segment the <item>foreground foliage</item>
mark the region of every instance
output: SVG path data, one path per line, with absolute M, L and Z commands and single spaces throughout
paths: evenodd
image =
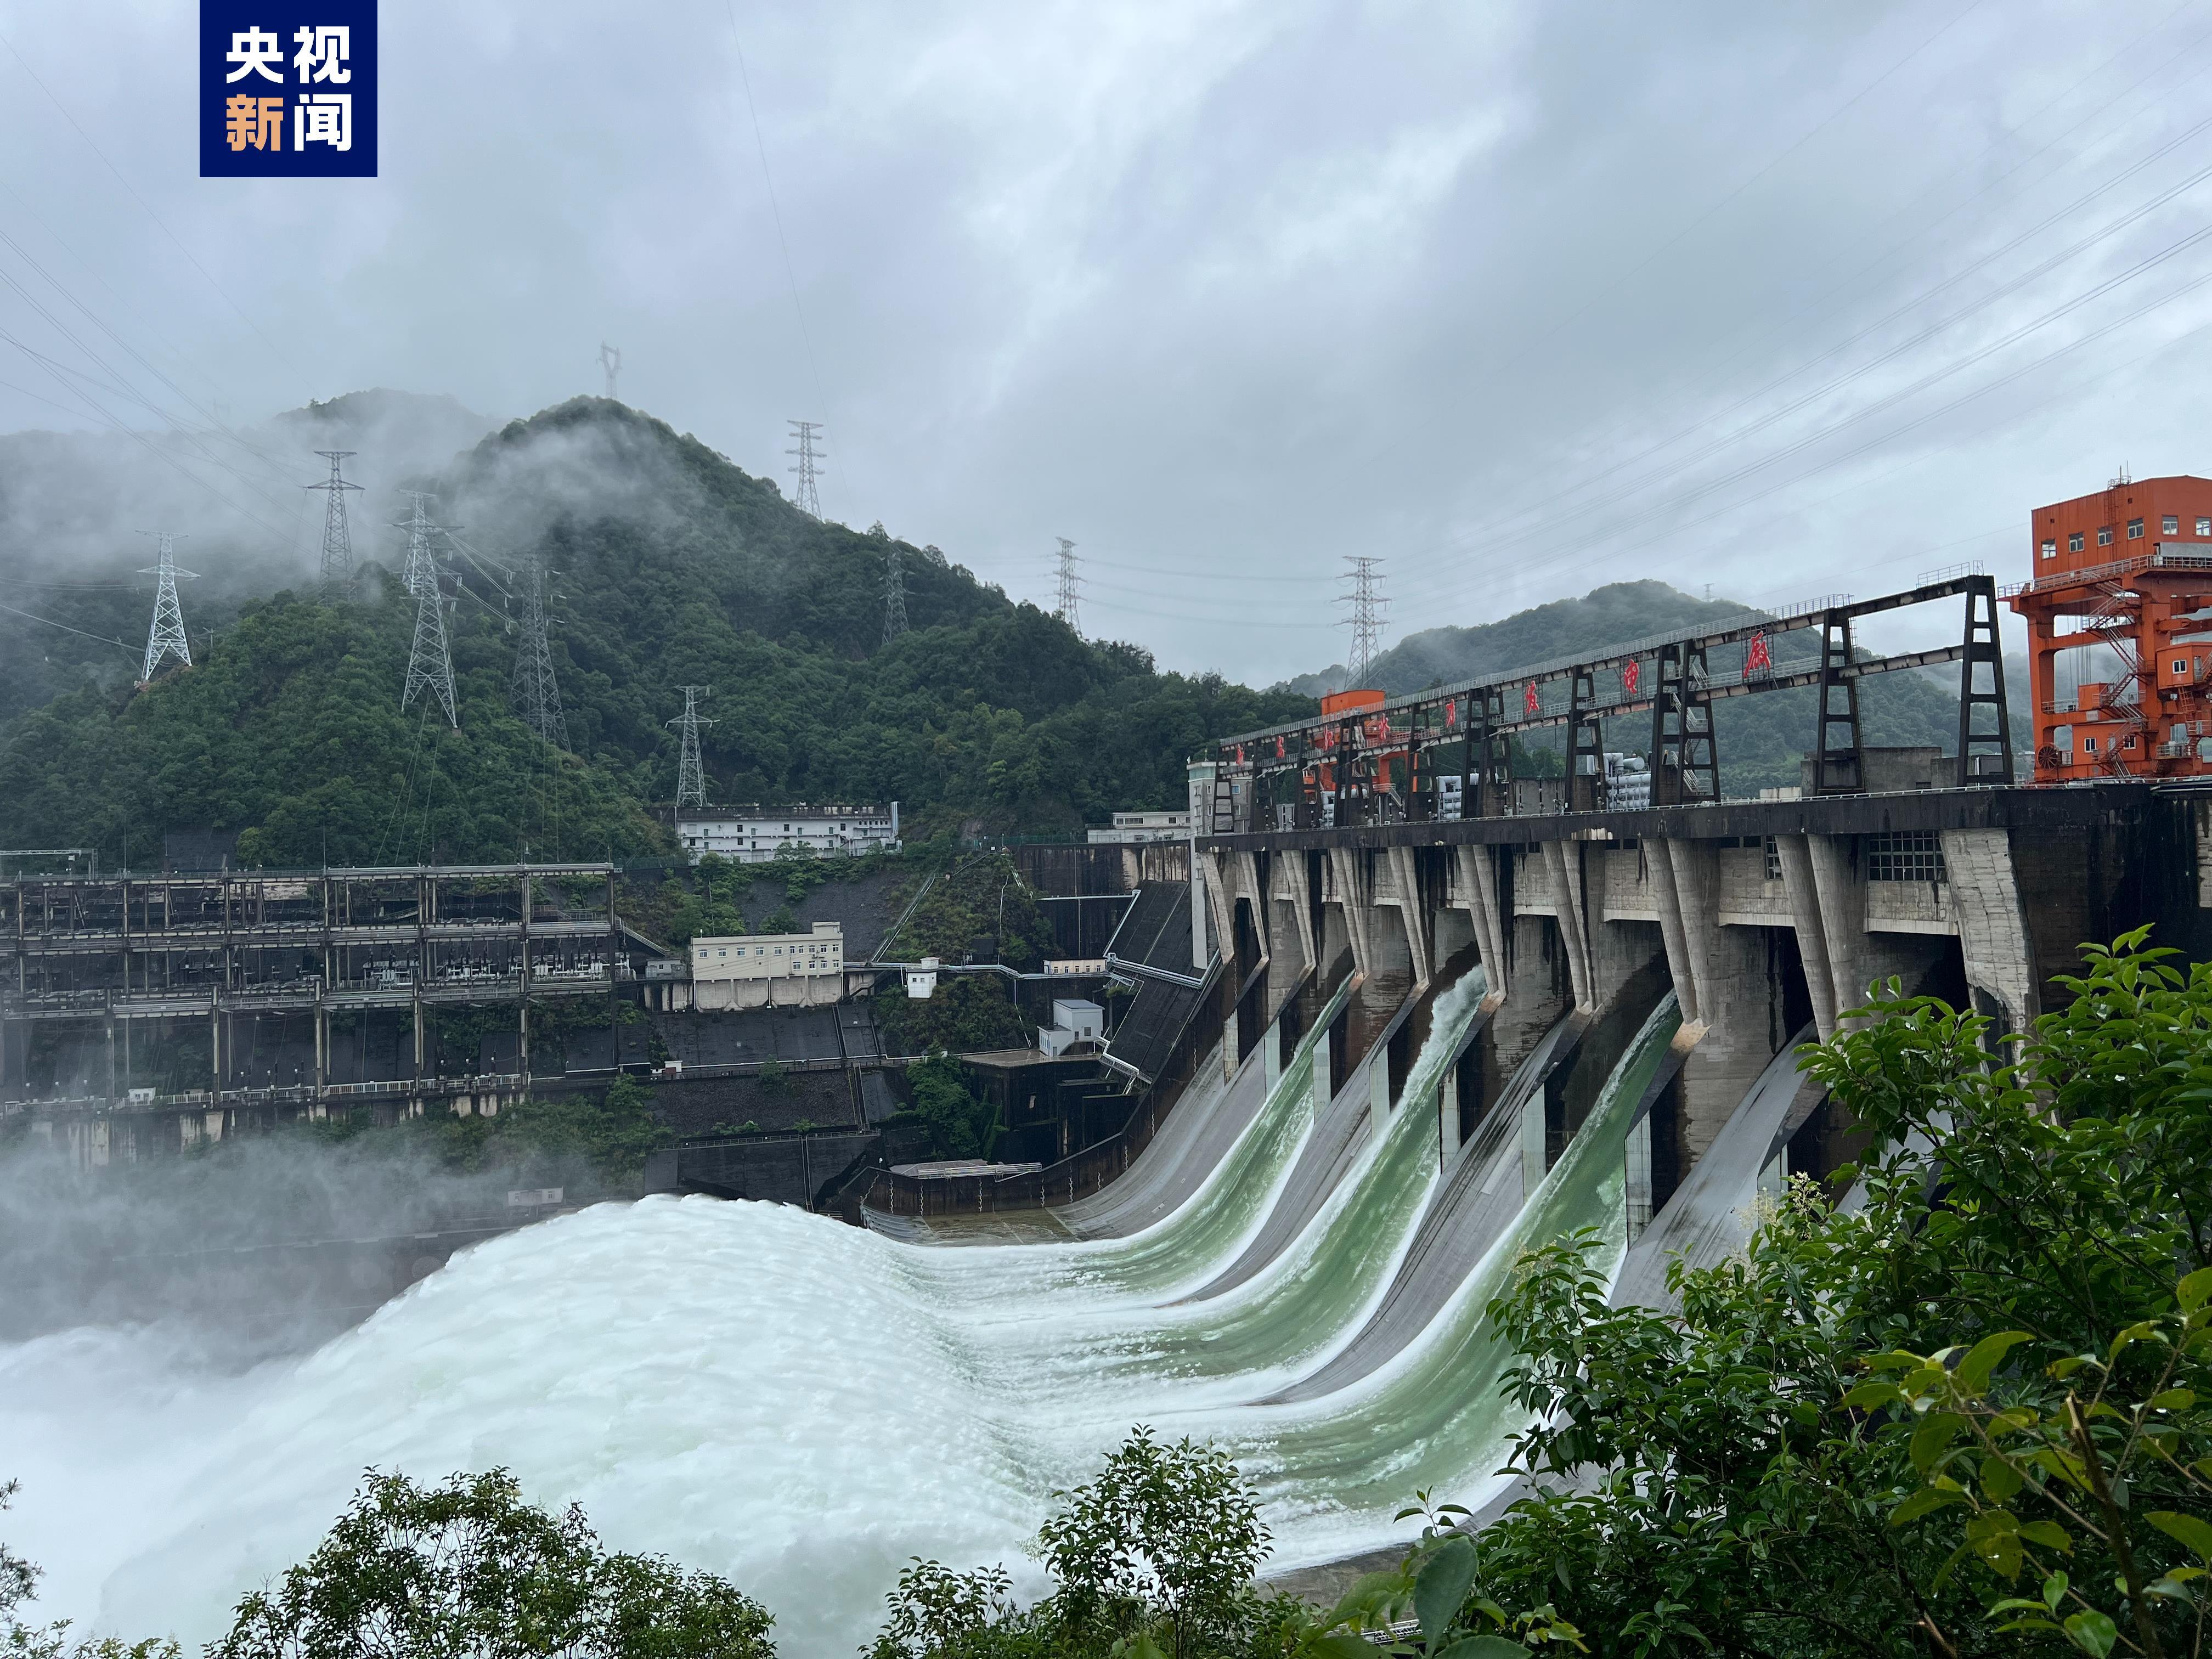
M 442 1656 L 575 1656 L 577 1659 L 740 1659 L 773 1654 L 769 1613 L 724 1581 L 655 1557 L 603 1553 L 580 1508 L 555 1517 L 523 1502 L 513 1476 L 496 1469 L 426 1489 L 401 1476 L 370 1473 L 328 1536 L 308 1559 L 240 1603 L 231 1631 L 208 1648 L 209 1659 L 309 1659 L 318 1656 L 377 1655 L 394 1659 L 442 1659 Z
M 1674 1276 L 1680 1313 L 1612 1308 L 1586 1238 L 1536 1252 L 1491 1312 L 1522 1355 L 1509 1385 L 1535 1425 L 1516 1442 L 1511 1467 L 1532 1489 L 1478 1540 L 1475 1588 L 1506 1607 L 1554 1603 L 1599 1653 L 1765 1655 L 2197 1652 L 2212 1547 L 2212 1393 L 2201 1376 L 2212 1273 L 2212 969 L 2181 969 L 2136 933 L 2087 956 L 2068 1008 L 2040 1019 L 2014 1060 L 1994 1060 L 1987 1022 L 1928 999 L 1877 998 L 1863 1020 L 1806 1054 L 1806 1066 L 1873 1134 L 1860 1206 L 1841 1213 L 1802 1182 L 1763 1224 L 1744 1259 Z

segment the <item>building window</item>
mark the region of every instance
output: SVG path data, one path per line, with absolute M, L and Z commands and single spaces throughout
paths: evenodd
M 2127 750 L 2132 750 L 2137 747 L 2137 741 L 2136 734 L 2130 733 L 2125 738 L 2124 747 Z
M 2088 735 L 2084 738 L 2083 746 L 2086 752 L 2094 754 L 2098 751 L 2099 745 L 2098 739 L 2095 735 Z
M 2042 557 L 2047 559 L 2055 557 L 2057 553 L 2057 544 L 2055 540 L 2045 540 L 2041 543 L 2040 552 Z
M 2161 525 L 2163 534 L 2172 535 L 2179 533 L 2179 516 L 2171 514 L 2163 516 Z
M 1776 838 L 1771 836 L 1764 837 L 1765 878 L 1771 881 L 1782 879 L 1782 870 Z
M 2113 542 L 2113 532 L 2111 526 L 2101 526 L 2097 532 L 2097 544 L 2100 546 L 2109 546 Z
M 2212 538 L 2212 517 L 2200 516 L 2196 520 L 2196 535 L 2199 538 Z
M 2144 532 L 2144 520 L 2138 518 L 2129 521 L 2127 526 L 2127 536 L 2130 540 L 2142 538 Z
M 2172 662 L 2172 672 L 2176 675 L 2185 675 L 2187 672 L 2187 659 L 2175 659 Z
M 1945 882 L 1947 876 L 1939 835 L 1933 831 L 1873 833 L 1864 837 L 1867 877 L 1869 881 L 1910 882 Z
M 2069 538 L 2069 551 L 2078 552 L 2084 550 L 2084 536 L 2082 532 L 2072 532 Z

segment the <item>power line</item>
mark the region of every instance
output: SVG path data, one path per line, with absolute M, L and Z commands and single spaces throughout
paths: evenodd
M 404 578 L 404 587 L 416 598 L 416 618 L 401 704 L 403 713 L 420 692 L 429 691 L 447 716 L 449 726 L 458 730 L 458 710 L 438 562 L 430 537 L 441 528 L 430 521 L 424 507 L 432 497 L 425 492 L 410 490 L 410 518 L 398 526 L 407 531 L 409 540 Z
M 567 749 L 568 740 L 561 698 L 550 653 L 545 602 L 544 567 L 534 554 L 526 560 L 523 593 L 523 612 L 514 673 L 514 705 L 520 716 L 538 735 L 557 748 Z
M 787 454 L 797 458 L 797 465 L 787 470 L 797 477 L 793 503 L 811 517 L 821 519 L 817 479 L 819 462 L 826 458 L 827 451 L 819 447 L 817 436 L 823 429 L 822 422 L 790 419 L 791 435 L 797 440 L 796 447 L 787 450 Z
M 319 562 L 320 592 L 325 604 L 351 594 L 354 567 L 344 495 L 347 490 L 359 491 L 362 487 L 342 478 L 342 461 L 357 452 L 315 451 L 331 462 L 330 479 L 302 488 L 327 492 L 326 512 Z
M 1985 0 L 1972 0 L 1970 3 L 1801 137 L 1796 141 L 1650 252 L 1640 262 L 1614 275 L 1608 284 L 1524 343 L 1520 350 L 1498 366 L 1497 374 L 1533 356 L 1565 328 L 1584 314 L 1608 293 L 1626 285 L 1822 132 L 1982 5 Z
M 699 726 L 716 723 L 713 719 L 703 719 L 697 712 L 697 698 L 710 693 L 711 688 L 689 685 L 680 688 L 685 699 L 684 714 L 665 723 L 680 729 L 681 746 L 676 805 L 679 816 L 687 806 L 702 811 L 707 803 L 706 781 L 700 753 Z
M 732 1 L 726 0 L 726 9 L 766 194 L 768 198 L 799 331 L 817 402 L 824 402 L 823 385 L 806 319 L 767 153 Z M 844 474 L 848 498 L 853 495 L 849 467 Z
M 1381 614 L 1389 603 L 1379 592 L 1381 558 L 1374 556 L 1346 556 L 1346 562 L 1351 568 L 1343 579 L 1350 582 L 1351 591 L 1339 598 L 1348 608 L 1347 623 L 1352 631 L 1352 642 L 1347 661 L 1347 686 L 1355 688 L 1363 686 L 1379 649 Z
M 5 34 L 0 34 L 0 42 L 82 139 L 198 273 L 282 363 L 296 374 L 297 368 L 260 328 L 249 313 L 234 300 L 94 141 L 40 76 Z
M 1078 636 L 1081 636 L 1079 589 L 1082 580 L 1078 574 L 1074 542 L 1063 537 L 1056 538 L 1059 549 L 1056 557 L 1056 614 Z
M 888 548 L 884 582 L 884 621 L 882 643 L 887 647 L 908 629 L 908 625 L 905 604 L 901 555 L 898 544 L 894 541 Z
M 174 560 L 175 532 L 140 531 L 139 534 L 155 536 L 158 542 L 157 566 L 140 573 L 157 574 L 157 591 L 140 684 L 149 684 L 159 668 L 172 655 L 188 668 L 192 665 L 176 587 L 179 575 L 191 579 L 197 573 L 179 570 Z

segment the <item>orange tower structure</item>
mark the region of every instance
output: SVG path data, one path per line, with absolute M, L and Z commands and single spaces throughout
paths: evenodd
M 2036 781 L 2048 783 L 2115 776 L 2212 776 L 2212 479 L 2179 476 L 2135 481 L 2121 477 L 2100 492 L 2035 509 L 2031 519 L 2032 577 L 2006 592 L 2012 608 L 2029 623 Z

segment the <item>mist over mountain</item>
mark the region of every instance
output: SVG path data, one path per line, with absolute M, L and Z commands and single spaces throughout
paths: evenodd
M 916 828 L 1074 829 L 1118 809 L 1180 804 L 1184 757 L 1210 737 L 1312 709 L 1311 699 L 1158 672 L 1139 647 L 1084 641 L 1059 619 L 982 583 L 938 550 L 814 520 L 709 447 L 640 412 L 601 398 L 579 398 L 493 432 L 465 453 L 416 472 L 404 451 L 353 502 L 360 598 L 322 604 L 306 556 L 254 566 L 266 586 L 240 598 L 204 648 L 210 609 L 197 586 L 184 595 L 196 661 L 141 690 L 131 682 L 150 589 L 100 587 L 115 634 L 106 647 L 26 620 L 21 627 L 72 641 L 81 671 L 46 702 L 18 686 L 20 716 L 0 736 L 0 833 L 14 844 L 88 845 L 144 863 L 169 828 L 237 831 L 240 860 L 270 866 L 519 856 L 641 856 L 673 848 L 650 808 L 672 797 L 683 685 L 708 686 L 704 752 L 713 800 L 901 799 Z M 428 698 L 398 709 L 416 607 L 398 585 L 398 487 L 432 489 L 440 521 L 464 527 L 447 550 L 450 636 L 461 721 L 452 730 Z M 570 744 L 558 750 L 524 726 L 512 708 L 514 598 L 525 558 L 552 572 L 554 652 Z M 896 558 L 910 629 L 885 641 L 884 592 Z M 343 429 L 313 418 L 293 428 L 292 441 Z
M 178 563 L 196 574 L 182 587 L 188 630 L 197 654 L 209 632 L 228 626 L 243 600 L 312 580 L 319 566 L 324 495 L 304 488 L 328 477 L 318 450 L 350 450 L 345 476 L 363 488 L 349 498 L 356 557 L 388 556 L 402 489 L 435 477 L 497 424 L 448 398 L 374 388 L 309 404 L 249 427 L 206 426 L 150 433 L 21 432 L 0 435 L 0 720 L 88 685 L 127 685 L 140 664 L 155 582 L 144 571 L 155 557 L 155 530 L 176 532 Z

